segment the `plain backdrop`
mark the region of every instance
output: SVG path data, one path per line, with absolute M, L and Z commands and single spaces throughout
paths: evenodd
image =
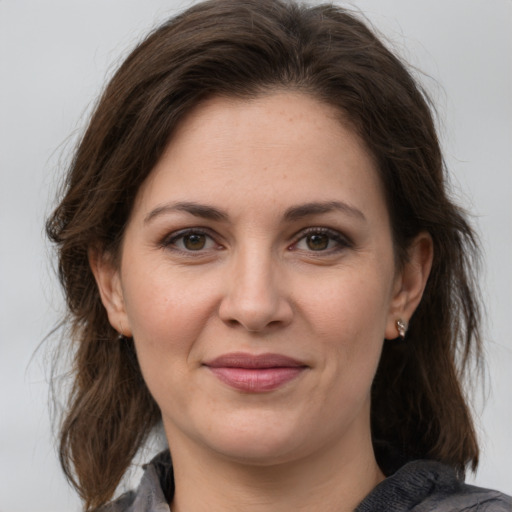
M 43 220 L 51 209 L 56 187 L 70 151 L 102 86 L 121 60 L 149 29 L 191 2 L 155 0 L 0 0 L 0 512 L 51 511 L 78 511 L 81 506 L 61 475 L 52 441 L 48 409 L 48 380 L 44 347 L 35 353 L 37 346 L 63 314 L 62 300 L 50 257 L 51 251 L 43 236 Z M 402 56 L 426 74 L 421 79 L 438 104 L 440 133 L 459 202 L 474 213 L 474 220 L 482 238 L 487 263 L 481 279 L 489 319 L 486 338 L 488 368 L 487 391 L 479 394 L 475 407 L 482 444 L 482 464 L 475 483 L 512 493 L 512 398 L 512 344 L 510 330 L 512 306 L 512 0 L 355 0 L 352 5 L 362 10 Z

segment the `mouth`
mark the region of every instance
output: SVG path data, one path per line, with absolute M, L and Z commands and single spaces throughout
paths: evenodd
M 272 391 L 281 387 L 298 377 L 309 367 L 304 363 L 283 355 L 270 353 L 257 355 L 253 355 L 245 353 L 232 353 L 223 355 L 204 364 L 220 381 L 237 390 L 252 393 L 260 393 Z

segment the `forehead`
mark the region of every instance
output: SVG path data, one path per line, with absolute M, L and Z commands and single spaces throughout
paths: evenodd
M 146 209 L 170 199 L 221 202 L 227 207 L 236 205 L 247 208 L 255 204 L 279 205 L 316 200 L 342 200 L 370 198 L 378 202 L 384 202 L 381 186 L 373 159 L 362 141 L 348 123 L 342 123 L 340 114 L 334 108 L 304 93 L 279 92 L 260 96 L 251 100 L 216 97 L 199 104 L 179 125 L 161 158 L 142 187 L 138 197 L 140 206 Z

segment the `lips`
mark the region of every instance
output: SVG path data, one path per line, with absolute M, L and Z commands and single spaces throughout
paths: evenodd
M 253 355 L 245 353 L 229 353 L 221 356 L 205 363 L 206 367 L 220 380 L 234 389 L 251 393 L 257 393 L 268 392 L 279 388 L 301 375 L 309 367 L 304 363 L 283 355 L 270 353 L 257 355 Z

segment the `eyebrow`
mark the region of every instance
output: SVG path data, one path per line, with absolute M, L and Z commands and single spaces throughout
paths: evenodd
M 313 202 L 289 208 L 285 213 L 284 218 L 289 221 L 296 221 L 308 216 L 329 213 L 333 211 L 339 211 L 347 215 L 366 221 L 366 218 L 362 211 L 344 202 L 338 201 L 328 201 L 326 202 Z
M 228 214 L 224 211 L 214 207 L 193 202 L 177 202 L 162 205 L 155 208 L 144 218 L 144 223 L 148 223 L 154 218 L 163 214 L 175 212 L 185 212 L 197 217 L 218 221 L 228 221 Z
M 309 216 L 329 213 L 333 211 L 339 211 L 347 215 L 367 221 L 362 211 L 346 203 L 339 201 L 327 201 L 325 202 L 313 202 L 291 207 L 287 209 L 284 215 L 284 219 L 288 221 L 296 221 Z M 144 223 L 148 223 L 154 218 L 164 214 L 176 212 L 183 212 L 188 213 L 194 216 L 210 220 L 221 221 L 227 221 L 229 217 L 227 212 L 218 208 L 211 206 L 193 202 L 177 202 L 162 205 L 155 208 L 144 218 Z

